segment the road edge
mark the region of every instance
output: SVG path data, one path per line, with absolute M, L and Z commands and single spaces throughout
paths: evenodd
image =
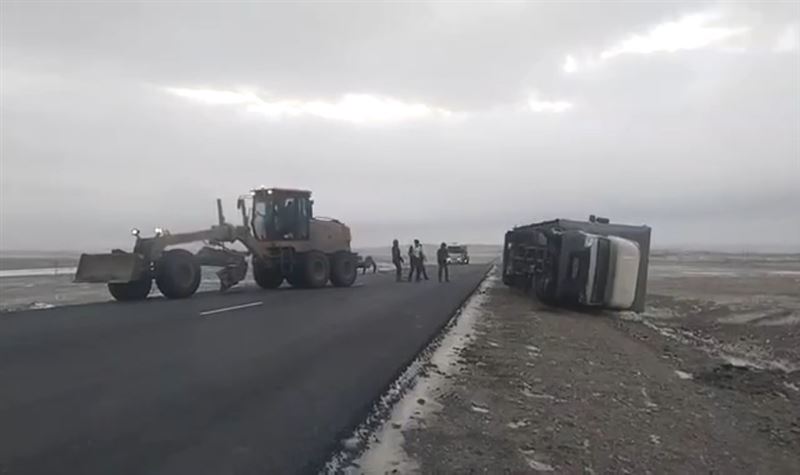
M 396 373 L 391 382 L 371 405 L 365 416 L 360 418 L 356 428 L 345 432 L 337 438 L 337 448 L 316 473 L 329 474 L 341 473 L 365 452 L 373 435 L 381 428 L 396 406 L 410 390 L 414 388 L 433 356 L 440 347 L 449 333 L 456 325 L 461 316 L 481 287 L 485 285 L 489 276 L 496 267 L 496 262 L 492 261 L 487 266 L 480 279 L 461 301 L 453 313 L 419 349 L 412 360 L 407 363 Z

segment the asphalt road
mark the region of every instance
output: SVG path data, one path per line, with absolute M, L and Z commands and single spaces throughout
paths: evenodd
M 452 267 L 452 283 L 395 283 L 391 274 L 366 275 L 349 289 L 263 291 L 248 287 L 225 294 L 209 293 L 181 301 L 154 299 L 136 303 L 102 303 L 0 315 L 0 474 L 157 474 L 306 473 L 318 470 L 329 455 L 368 412 L 372 403 L 447 321 L 483 278 L 487 266 Z

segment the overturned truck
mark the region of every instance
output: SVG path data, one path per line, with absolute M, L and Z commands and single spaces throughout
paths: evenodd
M 590 216 L 589 221 L 578 221 L 559 219 L 515 227 L 506 233 L 503 254 L 503 282 L 507 285 L 533 292 L 540 301 L 551 304 L 598 307 L 621 310 L 628 309 L 640 312 L 644 310 L 646 291 L 651 229 L 647 226 L 635 226 L 610 223 L 608 219 Z

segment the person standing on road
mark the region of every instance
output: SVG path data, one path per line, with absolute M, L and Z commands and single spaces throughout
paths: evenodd
M 392 261 L 395 266 L 396 270 L 396 281 L 399 282 L 401 281 L 403 260 L 399 246 L 399 241 L 394 238 L 392 248 Z
M 448 261 L 449 255 L 446 243 L 442 242 L 440 247 L 437 251 L 438 275 L 438 280 L 441 284 L 443 275 L 444 273 L 445 282 L 449 282 L 449 272 Z
M 415 239 L 415 245 L 418 249 L 419 253 L 418 255 L 419 259 L 418 262 L 419 268 L 419 272 L 421 273 L 425 280 L 429 280 L 426 269 L 425 264 L 426 258 L 423 247 L 419 241 Z
M 409 273 L 408 280 L 410 282 L 412 278 L 412 274 L 416 274 L 415 282 L 421 282 L 421 275 L 423 267 L 422 259 L 423 259 L 422 249 L 419 240 L 415 239 L 413 245 L 409 248 L 409 252 L 411 261 L 411 269 Z
M 408 250 L 409 262 L 410 267 L 407 282 L 411 282 L 414 272 L 418 270 L 417 260 L 415 254 L 414 245 L 410 245 Z

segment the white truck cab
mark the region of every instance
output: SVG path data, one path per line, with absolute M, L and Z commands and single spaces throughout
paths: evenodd
M 583 305 L 600 306 L 612 309 L 629 309 L 635 300 L 640 256 L 639 247 L 635 242 L 615 236 L 603 236 L 586 233 L 582 233 L 585 237 L 585 246 L 589 252 L 589 256 L 584 288 L 579 299 Z M 581 263 L 575 258 L 572 271 L 577 279 Z

